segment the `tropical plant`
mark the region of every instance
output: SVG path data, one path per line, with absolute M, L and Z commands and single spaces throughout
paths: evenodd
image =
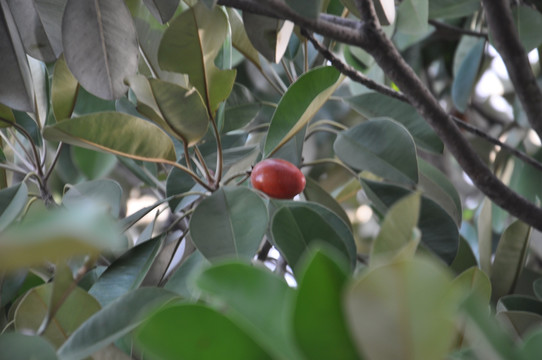
M 539 359 L 542 336 L 542 280 L 541 272 L 542 188 L 542 94 L 539 87 L 542 14 L 541 1 L 471 0 L 92 0 L 0 0 L 0 359 L 407 359 Z M 508 73 L 497 76 L 494 69 L 502 59 Z M 278 181 L 285 177 L 295 180 L 285 185 Z

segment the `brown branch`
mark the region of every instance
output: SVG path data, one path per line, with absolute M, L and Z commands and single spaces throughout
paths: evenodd
M 525 50 L 521 44 L 518 35 L 507 0 L 482 0 L 487 20 L 493 41 L 495 47 L 500 54 L 507 68 L 510 79 L 514 85 L 515 90 L 526 114 L 529 122 L 538 135 L 542 138 L 542 93 L 537 83 Z

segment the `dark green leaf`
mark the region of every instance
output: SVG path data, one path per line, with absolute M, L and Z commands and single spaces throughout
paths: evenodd
M 480 8 L 480 0 L 430 0 L 429 3 L 429 18 L 433 19 L 436 18 L 454 18 L 466 16 L 472 14 Z
M 168 307 L 151 316 L 142 326 L 137 335 L 137 340 L 144 352 L 150 359 L 173 360 L 186 358 L 187 359 L 214 360 L 226 356 L 231 359 L 242 360 L 251 360 L 256 359 L 263 360 L 271 358 L 250 336 L 247 332 L 243 330 L 231 320 L 219 312 L 200 304 L 184 304 Z
M 79 87 L 78 82 L 68 68 L 63 56 L 57 60 L 54 68 L 51 93 L 52 99 L 53 112 L 57 121 L 61 121 L 70 118 L 74 109 Z
M 316 181 L 309 177 L 306 177 L 306 185 L 303 193 L 305 197 L 308 201 L 315 202 L 326 207 L 333 212 L 342 219 L 344 223 L 348 225 L 349 228 L 353 228 L 347 214 L 343 207 L 340 205 L 336 199 L 319 185 Z
M 153 16 L 159 21 L 163 24 L 169 21 L 173 16 L 176 10 L 179 5 L 179 0 L 143 0 L 143 1 Z
M 320 13 L 324 0 L 312 0 L 308 1 L 304 0 L 286 0 L 286 2 L 290 8 L 307 18 L 316 19 Z
M 75 164 L 86 177 L 87 179 L 92 180 L 102 178 L 110 174 L 117 164 L 117 157 L 112 154 L 90 150 L 80 147 L 71 147 L 72 157 Z
M 294 26 L 292 22 L 282 20 L 264 16 L 244 11 L 242 17 L 244 27 L 250 41 L 260 54 L 270 62 L 277 63 L 281 60 L 287 48 Z
M 412 138 L 408 132 L 403 126 L 388 118 L 375 118 L 362 123 L 340 133 L 334 143 L 334 149 L 337 156 L 346 164 L 359 171 L 367 170 L 376 175 L 392 181 L 408 185 L 412 185 L 418 183 L 418 169 L 416 151 L 416 147 Z
M 200 271 L 202 267 L 209 265 L 209 262 L 204 258 L 200 252 L 196 250 L 188 257 L 184 261 L 174 272 L 167 281 L 164 287 L 167 290 L 177 293 L 187 299 L 196 298 L 199 296 L 199 291 L 196 291 L 193 279 L 194 275 Z
M 195 245 L 204 256 L 211 261 L 229 257 L 237 257 L 251 259 L 255 254 L 267 229 L 268 220 L 267 209 L 263 200 L 254 192 L 249 189 L 240 187 L 235 188 L 223 187 L 201 202 L 197 207 L 190 221 L 190 234 Z
M 111 264 L 101 275 L 89 291 L 100 303 L 104 307 L 119 297 L 136 288 L 141 284 L 154 259 L 155 258 L 162 243 L 163 237 L 157 237 L 132 248 Z
M 348 259 L 352 268 L 354 267 L 356 256 L 356 249 L 352 233 L 346 224 L 336 215 L 330 210 L 322 206 L 315 203 L 302 203 L 291 201 L 284 202 L 274 215 L 271 224 L 271 231 L 274 244 L 278 247 L 290 266 L 297 272 L 299 263 L 305 251 L 312 245 L 322 242 L 328 244 L 336 249 Z

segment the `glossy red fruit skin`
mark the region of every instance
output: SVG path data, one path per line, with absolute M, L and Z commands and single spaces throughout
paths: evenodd
M 251 175 L 251 183 L 254 188 L 261 191 L 271 197 L 281 199 L 291 199 L 296 195 L 302 192 L 306 184 L 306 180 L 302 172 L 294 165 L 286 160 L 278 159 L 265 159 L 254 166 Z

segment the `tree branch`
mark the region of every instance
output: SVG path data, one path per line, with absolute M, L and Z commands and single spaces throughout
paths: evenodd
M 510 79 L 514 85 L 515 90 L 526 114 L 529 122 L 538 135 L 542 138 L 542 93 L 539 88 L 534 75 L 525 50 L 521 44 L 518 35 L 507 0 L 482 0 L 483 5 L 486 13 L 486 17 L 492 37 L 494 45 L 500 54 L 507 68 Z

